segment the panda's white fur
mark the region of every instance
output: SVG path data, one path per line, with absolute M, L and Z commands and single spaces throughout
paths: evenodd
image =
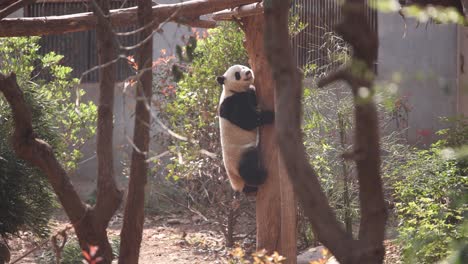
M 219 114 L 220 134 L 223 158 L 224 163 L 232 188 L 237 191 L 243 191 L 247 193 L 256 191 L 258 186 L 264 182 L 266 176 L 266 172 L 261 163 L 257 147 L 258 139 L 258 126 L 264 124 L 273 122 L 273 113 L 269 111 L 261 112 L 257 110 L 254 82 L 254 75 L 252 70 L 245 66 L 239 65 L 233 65 L 223 75 L 217 77 L 217 82 L 223 85 L 223 90 L 220 98 L 219 109 Z

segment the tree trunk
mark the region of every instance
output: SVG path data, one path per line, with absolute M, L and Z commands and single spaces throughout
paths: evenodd
M 99 69 L 99 94 L 98 103 L 97 142 L 98 175 L 97 184 L 97 199 L 93 214 L 94 223 L 99 240 L 98 242 L 99 250 L 104 258 L 104 263 L 109 263 L 113 260 L 112 249 L 108 241 L 106 229 L 111 218 L 120 205 L 122 198 L 122 192 L 118 189 L 114 178 L 113 137 L 113 118 L 114 96 L 114 90 L 116 79 L 116 65 L 112 63 Z M 105 16 L 109 15 L 110 5 L 109 0 L 102 0 L 93 5 L 93 11 L 98 19 L 98 24 L 96 29 L 98 56 L 98 61 L 101 66 L 113 60 L 117 55 L 117 49 L 112 31 L 110 27 L 109 20 Z M 81 245 L 83 249 L 86 245 Z
M 268 172 L 267 180 L 259 189 L 256 198 L 257 245 L 258 250 L 265 249 L 270 253 L 277 251 L 288 259 L 283 263 L 292 264 L 296 263 L 297 252 L 296 241 L 296 205 L 290 182 L 282 164 L 278 149 L 274 126 L 268 125 L 260 127 L 260 150 L 263 162 Z M 245 45 L 249 55 L 250 63 L 255 74 L 255 85 L 258 97 L 258 102 L 261 109 L 268 110 L 274 109 L 274 101 L 275 99 L 273 79 L 271 73 L 271 68 L 266 57 L 263 38 L 264 22 L 262 14 L 242 18 L 242 24 L 246 39 Z
M 281 206 L 278 168 L 277 164 L 278 158 L 274 128 L 271 124 L 260 127 L 259 132 L 260 140 L 259 145 L 262 158 L 263 164 L 267 170 L 267 175 L 266 182 L 260 186 L 256 196 L 257 247 L 257 249 L 265 249 L 272 253 L 279 250 L 281 226 Z M 261 109 L 270 110 L 274 109 L 274 93 L 271 72 L 262 47 L 263 39 L 263 20 L 261 16 L 251 16 L 242 19 L 243 27 L 245 34 L 245 44 L 250 60 L 249 62 L 255 74 L 255 84 L 259 106 Z
M 144 217 L 145 186 L 147 181 L 148 165 L 146 160 L 149 148 L 150 136 L 150 118 L 152 87 L 152 66 L 153 42 L 152 38 L 143 43 L 152 33 L 152 27 L 147 27 L 141 32 L 139 37 L 141 44 L 137 51 L 138 76 L 137 80 L 136 91 L 135 123 L 133 140 L 134 146 L 131 159 L 130 178 L 124 216 L 124 221 L 121 233 L 121 243 L 120 248 L 119 263 L 126 264 L 138 263 L 139 254 L 142 237 Z M 152 0 L 140 0 L 138 3 L 138 19 L 140 28 L 150 24 L 155 24 L 151 15 Z

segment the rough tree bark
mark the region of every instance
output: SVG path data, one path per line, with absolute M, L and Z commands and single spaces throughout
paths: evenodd
M 359 240 L 354 240 L 338 222 L 319 184 L 317 175 L 310 165 L 302 142 L 301 121 L 301 101 L 302 93 L 301 76 L 293 59 L 288 34 L 288 17 L 289 1 L 275 0 L 264 1 L 266 26 L 265 31 L 265 44 L 276 84 L 277 99 L 275 108 L 276 112 L 276 126 L 279 145 L 296 194 L 304 209 L 319 240 L 332 251 L 340 263 L 349 264 L 382 263 L 384 255 L 383 241 L 385 228 L 386 213 L 380 175 L 380 159 L 376 109 L 371 99 L 373 94 L 372 85 L 374 77 L 372 70 L 377 57 L 378 42 L 376 33 L 371 30 L 365 15 L 366 5 L 365 0 L 348 0 L 342 7 L 344 19 L 335 29 L 353 48 L 353 56 L 350 64 L 336 73 L 330 75 L 320 83 L 321 86 L 340 79 L 347 81 L 352 88 L 355 99 L 355 129 L 354 152 L 348 156 L 357 162 L 360 191 L 361 221 L 360 225 Z M 359 89 L 368 94 L 368 98 L 361 99 Z
M 134 145 L 131 158 L 130 179 L 128 189 L 128 196 L 126 202 L 123 226 L 121 233 L 121 241 L 120 248 L 119 263 L 126 264 L 138 263 L 139 254 L 144 222 L 144 211 L 145 189 L 147 180 L 148 164 L 146 160 L 149 148 L 150 136 L 150 110 L 152 91 L 152 68 L 153 40 L 151 39 L 140 46 L 137 51 L 137 62 L 139 70 L 136 88 L 136 93 L 135 120 L 133 141 Z M 138 18 L 139 26 L 143 27 L 148 24 L 157 24 L 152 21 L 151 10 L 152 0 L 140 0 L 138 3 Z M 152 34 L 152 28 L 147 28 L 140 32 L 139 38 L 142 43 L 146 38 Z
M 271 253 L 277 251 L 286 258 L 285 264 L 295 264 L 297 255 L 296 236 L 296 204 L 291 184 L 288 179 L 287 172 L 284 168 L 278 149 L 274 126 L 269 125 L 260 127 L 260 149 L 263 162 L 268 172 L 267 182 L 259 188 L 256 198 L 257 249 L 265 249 Z M 251 15 L 248 11 L 247 16 L 242 18 L 241 22 L 245 36 L 245 46 L 250 58 L 249 62 L 255 74 L 255 84 L 260 108 L 270 110 L 274 109 L 275 101 L 274 84 L 271 72 L 271 67 L 266 57 L 263 35 L 264 25 L 263 14 Z M 247 8 L 250 6 L 243 6 Z
M 95 28 L 97 24 L 97 20 L 93 13 L 82 13 L 69 15 L 27 18 L 6 18 L 0 21 L 0 37 L 25 36 L 58 34 L 89 30 Z M 199 16 L 208 14 L 228 8 L 231 8 L 255 2 L 258 0 L 193 0 L 185 2 L 173 4 L 161 4 L 152 7 L 152 17 L 162 21 L 169 20 L 167 21 L 179 22 L 188 24 L 197 23 L 201 23 L 201 25 L 207 25 L 214 26 L 214 24 L 209 22 L 204 21 L 200 22 Z M 137 22 L 137 7 L 113 10 L 110 12 L 110 21 L 113 27 L 125 26 Z

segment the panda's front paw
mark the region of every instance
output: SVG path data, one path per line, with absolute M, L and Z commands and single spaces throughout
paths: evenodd
M 259 120 L 261 125 L 267 124 L 271 124 L 275 121 L 274 120 L 275 115 L 273 111 L 262 111 L 260 114 L 260 120 Z

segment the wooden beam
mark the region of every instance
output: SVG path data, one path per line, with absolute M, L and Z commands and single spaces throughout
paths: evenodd
M 238 7 L 229 10 L 225 10 L 214 13 L 212 19 L 217 20 L 231 20 L 240 19 L 240 18 L 249 16 L 258 15 L 263 13 L 263 2 L 258 2 L 260 3 L 255 3 Z
M 202 28 L 214 28 L 217 26 L 217 22 L 213 20 L 203 20 L 198 18 L 190 18 L 180 17 L 176 19 L 173 22 L 180 24 L 186 25 L 191 27 Z
M 0 21 L 0 37 L 26 36 L 59 34 L 89 30 L 96 28 L 97 19 L 91 12 L 59 16 L 19 18 L 6 18 Z M 175 4 L 165 4 L 157 5 L 152 7 L 152 16 L 161 21 L 168 20 L 174 22 L 180 17 L 185 17 L 196 18 L 203 15 L 238 6 L 257 2 L 257 0 L 194 0 Z M 128 26 L 136 23 L 137 19 L 137 7 L 132 7 L 123 9 L 111 10 L 110 15 L 110 20 L 113 27 Z

